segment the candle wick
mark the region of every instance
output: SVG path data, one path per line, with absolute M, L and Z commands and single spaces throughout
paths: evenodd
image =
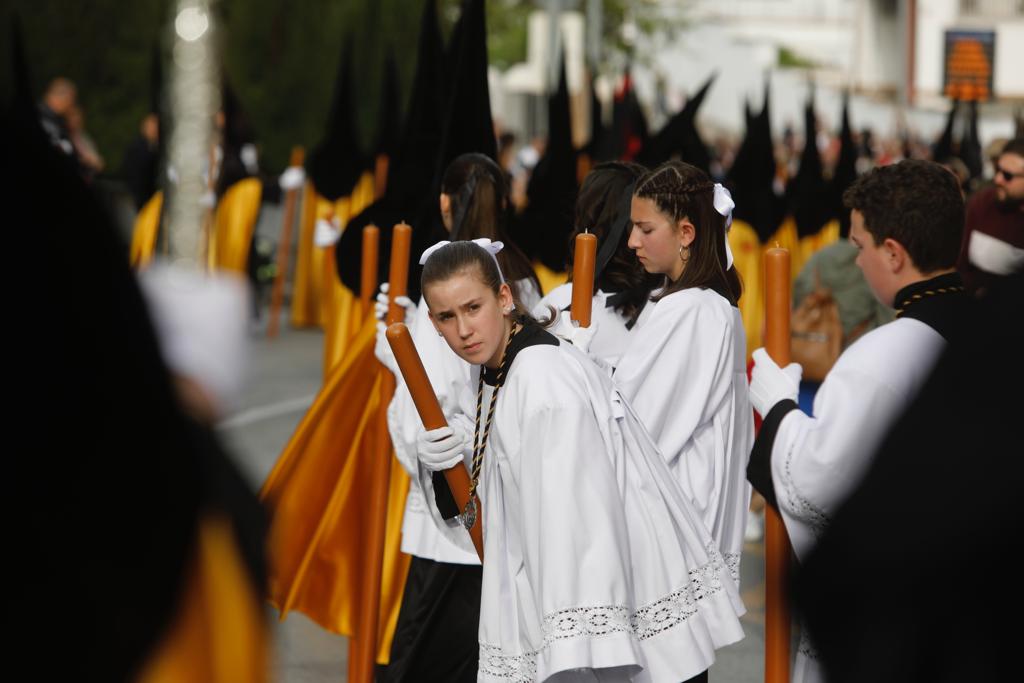
M 777 240 L 774 243 L 774 248 L 778 249 L 780 246 Z

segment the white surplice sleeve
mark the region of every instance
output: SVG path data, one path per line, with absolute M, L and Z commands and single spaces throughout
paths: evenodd
M 410 332 L 431 384 L 445 415 L 450 418 L 458 409 L 458 400 L 469 381 L 470 366 L 456 355 L 439 335 L 430 320 L 425 299 L 421 299 L 412 328 Z M 396 389 L 388 410 L 388 420 L 389 430 L 398 460 L 410 475 L 415 477 L 418 466 L 416 455 L 416 438 L 423 424 L 405 382 L 399 373 L 396 379 Z
M 549 386 L 550 400 L 525 408 L 515 477 L 519 501 L 506 500 L 506 509 L 518 511 L 525 573 L 520 579 L 517 594 L 533 603 L 533 612 L 543 616 L 541 640 L 548 645 L 537 653 L 537 681 L 571 669 L 598 669 L 611 680 L 625 680 L 639 671 L 643 662 L 629 622 L 633 609 L 628 535 L 613 467 L 606 453 L 605 439 L 587 400 L 575 395 L 573 388 Z
M 672 295 L 659 302 L 646 324 L 634 334 L 615 371 L 615 383 L 641 419 L 672 467 L 679 466 L 675 461 L 694 438 L 699 426 L 708 422 L 730 391 L 733 367 L 733 335 L 729 319 L 723 315 L 723 309 L 705 304 L 708 293 L 687 291 Z
M 914 397 L 944 344 L 937 332 L 917 321 L 905 320 L 883 326 L 862 337 L 842 355 L 816 393 L 812 417 L 799 410 L 791 410 L 782 417 L 770 446 L 770 458 L 773 493 L 798 557 L 802 557 L 813 545 L 851 489 L 859 482 L 888 429 Z

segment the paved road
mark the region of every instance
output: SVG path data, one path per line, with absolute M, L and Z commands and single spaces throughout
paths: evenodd
M 240 410 L 221 425 L 220 431 L 242 471 L 256 489 L 262 483 L 320 386 L 322 375 L 322 334 L 318 331 L 291 330 L 285 324 L 279 337 L 272 341 L 266 339 L 262 325 L 253 325 L 250 372 L 245 398 Z M 347 639 L 328 633 L 301 615 L 293 614 L 284 622 L 278 622 L 276 611 L 267 608 L 274 621 L 274 680 L 278 683 L 337 683 L 346 679 Z M 743 621 L 747 637 L 739 643 L 720 652 L 710 674 L 711 681 L 738 683 L 757 683 L 763 680 L 763 550 L 760 542 L 746 545 L 741 568 L 741 589 L 748 612 Z

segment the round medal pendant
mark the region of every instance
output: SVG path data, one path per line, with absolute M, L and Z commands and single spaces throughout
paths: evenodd
M 465 507 L 461 516 L 461 521 L 464 527 L 468 531 L 473 527 L 477 519 L 477 505 L 475 497 L 471 497 Z

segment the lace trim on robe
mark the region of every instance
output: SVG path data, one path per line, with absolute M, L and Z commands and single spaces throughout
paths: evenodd
M 499 645 L 480 643 L 480 672 L 488 676 L 510 680 L 518 683 L 536 680 L 536 654 L 557 640 L 582 637 L 597 637 L 617 632 L 629 632 L 642 641 L 681 624 L 698 611 L 698 603 L 722 591 L 722 571 L 727 568 L 731 574 L 734 570 L 712 544 L 705 549 L 711 561 L 690 571 L 687 585 L 660 599 L 638 609 L 631 614 L 628 607 L 619 605 L 572 607 L 545 615 L 543 622 L 544 642 L 538 650 L 517 655 L 505 655 Z M 738 573 L 738 555 L 734 565 Z
M 787 453 L 784 463 L 784 471 L 785 477 L 784 484 L 790 508 L 796 516 L 809 525 L 815 537 L 819 538 L 830 522 L 828 515 L 822 510 L 800 494 L 793 481 L 792 464 L 795 448 L 791 447 Z

